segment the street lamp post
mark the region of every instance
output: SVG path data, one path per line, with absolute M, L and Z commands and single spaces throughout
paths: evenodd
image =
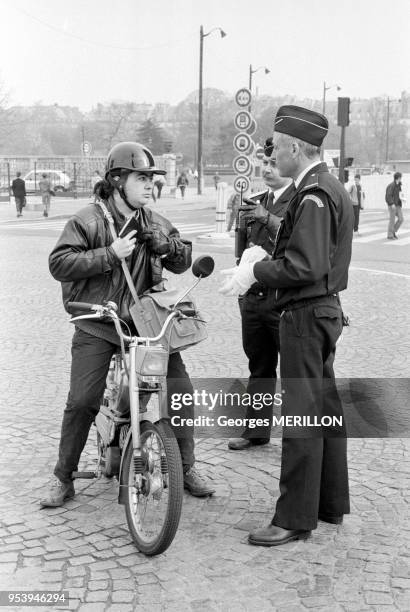
M 333 85 L 327 86 L 325 80 L 323 83 L 323 87 L 322 106 L 322 112 L 323 116 L 325 114 L 326 106 L 326 92 L 331 89 L 335 87 L 336 87 L 337 91 L 340 91 L 341 89 L 342 88 L 338 85 Z
M 385 160 L 386 164 L 387 164 L 389 156 L 389 140 L 390 120 L 390 99 L 388 96 L 387 101 L 386 124 L 386 145 Z
M 200 39 L 199 62 L 199 85 L 198 108 L 198 146 L 197 169 L 198 173 L 197 192 L 201 196 L 202 190 L 203 173 L 202 152 L 203 126 L 203 39 L 214 31 L 219 30 L 222 39 L 227 34 L 219 27 L 214 28 L 205 34 L 204 35 L 203 27 L 201 24 L 200 29 Z
M 390 130 L 390 105 L 391 101 L 400 103 L 402 99 L 394 100 L 393 98 L 393 100 L 389 97 L 387 97 L 386 119 L 386 144 L 385 157 L 385 161 L 387 164 L 389 157 L 389 150 Z
M 271 72 L 270 71 L 267 67 L 263 66 L 259 66 L 258 68 L 254 69 L 252 69 L 252 65 L 250 65 L 249 68 L 249 87 L 250 93 L 252 90 L 252 75 L 262 69 L 264 69 L 265 74 L 269 74 Z M 251 112 L 251 105 L 249 105 L 248 108 L 248 112 Z

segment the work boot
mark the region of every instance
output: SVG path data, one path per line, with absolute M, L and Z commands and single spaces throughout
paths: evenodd
M 58 507 L 63 506 L 65 501 L 74 497 L 75 493 L 74 486 L 72 481 L 68 482 L 61 482 L 56 476 L 52 482 L 48 497 L 44 498 L 40 502 L 41 507 Z
M 190 494 L 197 497 L 202 497 L 212 495 L 216 490 L 208 483 L 207 483 L 206 479 L 199 474 L 193 466 L 189 470 L 184 473 L 184 488 L 187 489 Z

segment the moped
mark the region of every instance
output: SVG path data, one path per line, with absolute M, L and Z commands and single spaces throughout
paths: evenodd
M 125 506 L 127 523 L 134 542 L 139 551 L 150 556 L 164 552 L 171 544 L 178 528 L 181 513 L 183 493 L 183 474 L 181 458 L 175 434 L 169 424 L 166 377 L 168 368 L 169 352 L 161 343 L 170 327 L 178 321 L 192 317 L 200 320 L 197 311 L 182 304 L 182 300 L 201 280 L 212 273 L 215 264 L 210 256 L 201 256 L 192 264 L 192 273 L 198 278 L 187 291 L 183 292 L 169 311 L 160 333 L 154 337 L 145 337 L 124 333 L 117 312 L 117 305 L 113 302 L 102 305 L 79 302 L 69 302 L 69 307 L 79 311 L 92 311 L 87 314 L 76 316 L 70 320 L 110 318 L 120 339 L 121 348 L 112 358 L 107 376 L 106 385 L 99 412 L 95 418 L 98 457 L 95 471 L 85 472 L 73 472 L 73 478 L 117 477 L 119 482 L 118 502 Z

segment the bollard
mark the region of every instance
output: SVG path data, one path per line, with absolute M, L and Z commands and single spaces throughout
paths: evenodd
M 228 196 L 228 184 L 225 182 L 219 182 L 217 189 L 216 215 L 216 233 L 226 233 L 226 215 Z

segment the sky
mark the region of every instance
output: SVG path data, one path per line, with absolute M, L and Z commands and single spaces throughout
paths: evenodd
M 1 29 L 0 42 L 0 81 L 9 93 L 9 105 L 54 104 L 75 106 L 86 112 L 97 104 L 117 100 L 153 103 L 161 102 L 178 103 L 198 87 L 200 26 L 204 25 L 204 34 L 215 28 L 222 28 L 228 36 L 221 38 L 218 29 L 203 38 L 204 54 L 203 86 L 219 88 L 233 95 L 240 88 L 248 85 L 250 64 L 257 71 L 253 75 L 253 93 L 321 99 L 324 81 L 328 85 L 327 100 L 342 96 L 360 99 L 379 95 L 398 99 L 403 90 L 410 92 L 410 0 L 293 0 L 69 0 L 0 0 Z M 271 71 L 266 76 L 264 66 Z

